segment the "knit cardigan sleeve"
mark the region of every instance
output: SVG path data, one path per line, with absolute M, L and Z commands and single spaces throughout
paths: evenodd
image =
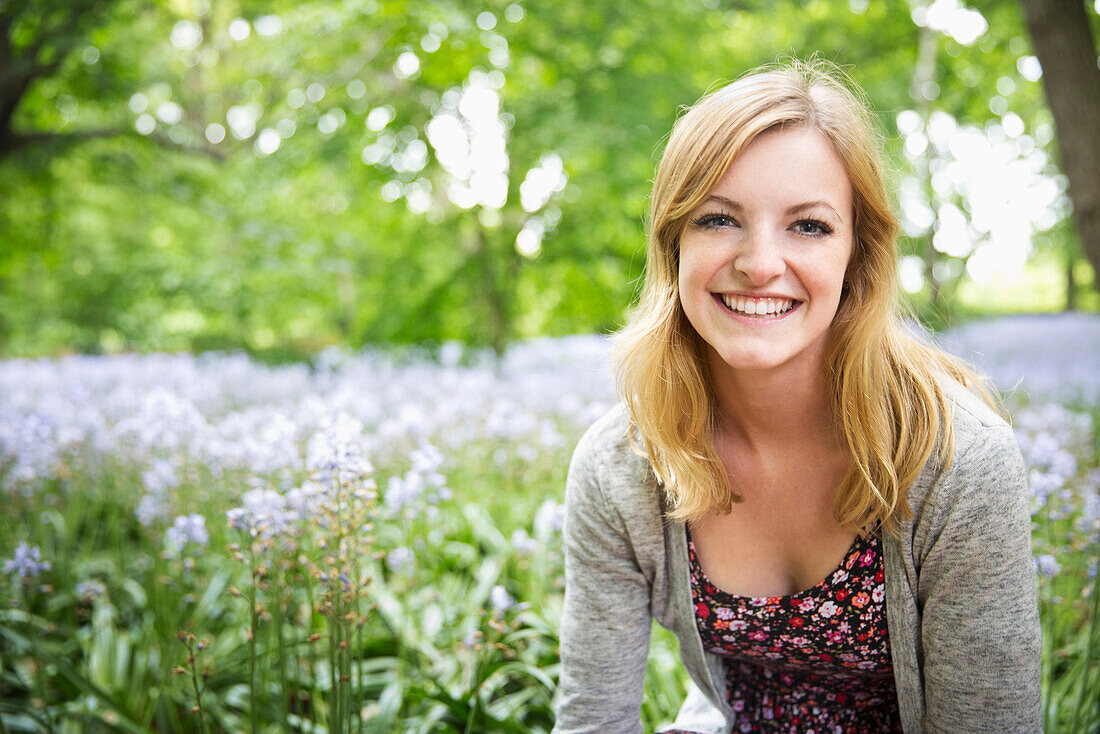
M 930 490 L 925 511 L 931 521 L 924 525 L 917 600 L 920 611 L 920 637 L 923 650 L 924 732 L 1040 732 L 1040 625 L 1030 543 L 1031 525 L 1025 467 L 1011 428 L 999 421 L 958 432 L 955 461 Z
M 561 666 L 554 734 L 578 734 L 586 731 L 607 734 L 635 734 L 643 731 L 640 715 L 651 628 L 650 583 L 638 562 L 624 520 L 604 495 L 610 460 L 597 436 L 607 429 L 598 423 L 581 439 L 570 466 L 566 490 L 566 517 L 563 529 L 566 587 L 560 635 Z

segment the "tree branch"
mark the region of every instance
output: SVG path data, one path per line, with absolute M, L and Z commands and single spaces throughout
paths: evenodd
M 0 49 L 4 54 L 0 59 L 0 142 L 0 157 L 11 144 L 19 145 L 18 134 L 11 130 L 12 119 L 33 79 L 52 76 L 82 39 L 81 28 L 88 18 L 95 18 L 97 13 L 111 4 L 112 0 L 87 0 L 68 7 L 47 8 L 41 11 L 40 16 L 44 27 L 37 28 L 37 37 L 24 49 L 13 57 L 10 34 L 16 15 L 3 12 L 0 28 L 3 33 Z M 47 62 L 40 61 L 38 57 L 48 42 L 53 50 L 53 57 Z M 62 20 L 51 24 L 47 19 L 56 8 L 67 11 Z
M 163 135 L 157 134 L 142 135 L 133 130 L 125 128 L 101 128 L 69 132 L 59 132 L 39 131 L 27 133 L 11 133 L 0 139 L 0 162 L 22 149 L 40 145 L 63 145 L 91 139 L 118 137 L 137 137 L 143 140 L 147 140 L 167 149 L 192 154 L 200 154 L 218 161 L 223 161 L 226 157 L 226 153 L 210 145 L 190 146 L 177 143 Z

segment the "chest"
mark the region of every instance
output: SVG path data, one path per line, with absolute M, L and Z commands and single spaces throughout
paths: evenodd
M 698 562 L 712 583 L 720 589 L 734 595 L 756 597 L 788 596 L 813 587 L 840 565 L 856 536 L 856 532 L 838 525 L 829 514 L 827 520 L 817 517 L 803 522 L 779 517 L 763 517 L 754 512 L 741 512 L 739 504 L 729 515 L 713 517 L 693 527 L 691 531 Z
M 731 478 L 742 499 L 728 514 L 713 513 L 690 528 L 698 561 L 712 583 L 724 591 L 741 596 L 781 596 L 794 594 L 812 587 L 838 567 L 857 535 L 855 529 L 842 526 L 833 517 L 836 488 L 843 478 L 845 467 L 840 463 L 789 463 L 783 466 L 763 467 L 745 461 Z

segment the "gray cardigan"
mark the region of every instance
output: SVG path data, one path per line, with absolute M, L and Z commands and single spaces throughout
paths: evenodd
M 947 390 L 953 403 L 954 457 L 947 471 L 930 461 L 907 494 L 915 515 L 898 538 L 887 535 L 883 542 L 888 630 L 901 719 L 905 733 L 1038 732 L 1040 727 L 1040 629 L 1030 540 L 1031 524 L 1025 467 L 1011 428 L 971 393 L 953 383 Z M 579 442 L 568 473 L 564 535 L 566 586 L 561 632 L 561 669 L 554 734 L 589 732 L 610 734 L 642 732 L 640 714 L 652 619 L 675 634 L 692 686 L 674 726 L 700 732 L 729 734 L 732 727 L 721 658 L 703 650 L 692 606 L 684 525 L 664 517 L 663 495 L 645 459 L 630 449 L 624 412 L 618 407 L 597 421 Z

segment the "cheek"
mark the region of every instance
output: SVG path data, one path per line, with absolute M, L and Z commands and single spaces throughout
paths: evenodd
M 830 253 L 828 257 L 818 258 L 816 262 L 804 261 L 800 264 L 800 269 L 803 274 L 805 286 L 822 294 L 829 294 L 834 297 L 839 297 L 848 274 L 849 262 L 847 251 Z
M 707 264 L 698 247 L 681 247 L 678 272 L 678 280 L 682 293 L 686 288 L 699 287 L 705 284 L 707 277 Z
M 705 310 L 705 304 L 703 299 L 708 297 L 706 290 L 707 277 L 705 269 L 705 263 L 700 262 L 697 251 L 690 248 L 682 248 L 680 254 L 677 282 L 680 307 L 689 324 L 695 329 L 699 329 L 699 320 Z

